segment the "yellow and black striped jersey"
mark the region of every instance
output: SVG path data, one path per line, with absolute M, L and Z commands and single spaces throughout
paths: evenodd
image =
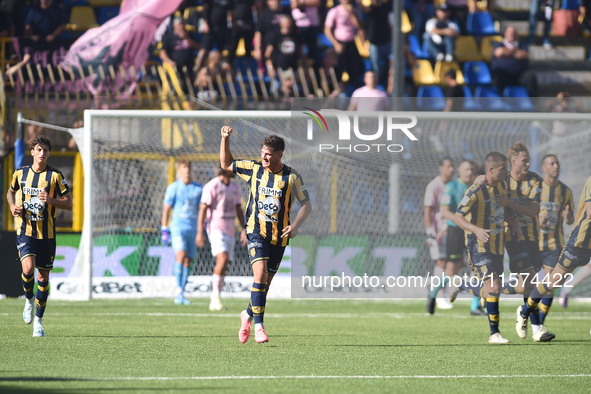
M 526 204 L 530 202 L 540 203 L 541 187 L 541 179 L 539 175 L 533 172 L 528 172 L 524 180 L 519 181 L 515 179 L 508 173 L 506 180 L 508 188 L 508 196 L 511 200 L 520 204 Z M 535 218 L 522 214 L 518 212 L 512 211 L 513 218 L 520 223 L 524 241 L 538 241 L 538 220 L 537 215 Z M 511 230 L 509 225 L 506 236 L 506 241 L 511 241 Z
M 250 191 L 245 217 L 246 233 L 251 234 L 257 234 L 274 245 L 288 246 L 288 237 L 282 239 L 281 236 L 284 228 L 290 225 L 289 217 L 292 206 L 296 199 L 303 205 L 310 202 L 308 193 L 301 176 L 289 166 L 284 165 L 276 174 L 263 167 L 260 161 L 236 160 L 233 164 L 232 171 L 249 183 Z
M 591 177 L 589 177 L 585 183 L 584 187 L 579 200 L 579 204 L 575 220 L 575 224 L 570 236 L 568 242 L 574 246 L 580 248 L 591 249 L 591 217 L 587 216 L 586 204 L 591 203 Z
M 69 188 L 63 174 L 58 170 L 47 165 L 43 172 L 35 172 L 31 165 L 20 167 L 14 172 L 11 183 L 11 189 L 16 195 L 15 203 L 19 205 L 22 203 L 23 207 L 23 215 L 15 218 L 15 226 L 17 235 L 26 235 L 33 238 L 40 239 L 51 239 L 55 238 L 55 220 L 57 209 L 55 206 L 42 203 L 37 196 L 44 188 L 50 197 L 55 198 L 66 196 L 69 192 Z
M 456 213 L 463 215 L 470 222 L 480 228 L 490 230 L 489 235 L 489 241 L 485 244 L 476 239 L 476 235 L 470 232 L 466 232 L 466 246 L 470 237 L 478 241 L 478 252 L 484 253 L 486 252 L 498 255 L 504 255 L 504 240 L 505 236 L 504 219 L 505 208 L 495 201 L 495 195 L 502 195 L 507 193 L 507 186 L 506 181 L 502 181 L 493 186 L 487 185 L 472 185 L 467 191 L 457 208 Z
M 564 245 L 563 220 L 563 212 L 566 206 L 569 205 L 571 212 L 575 212 L 572 190 L 561 182 L 554 186 L 550 185 L 542 180 L 541 185 L 541 198 L 539 216 L 547 218 L 547 223 L 545 227 L 540 226 L 539 239 L 539 245 L 540 251 L 548 251 L 558 249 L 562 249 Z

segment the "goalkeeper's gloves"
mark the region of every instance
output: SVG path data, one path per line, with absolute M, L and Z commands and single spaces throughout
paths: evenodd
M 166 226 L 162 226 L 161 230 L 162 234 L 161 237 L 163 246 L 170 246 L 171 244 L 170 231 L 168 227 Z

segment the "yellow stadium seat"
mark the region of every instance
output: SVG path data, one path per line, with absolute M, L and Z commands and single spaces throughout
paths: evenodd
M 482 56 L 480 50 L 476 41 L 473 36 L 459 36 L 456 40 L 455 57 L 459 62 L 472 61 L 478 61 L 482 60 Z
M 355 38 L 355 43 L 359 53 L 363 58 L 368 58 L 369 56 L 369 47 L 370 43 L 367 39 L 365 42 L 365 45 L 362 44 L 360 39 L 358 35 L 356 35 Z
M 431 85 L 438 84 L 434 74 L 433 69 L 429 60 L 422 59 L 418 59 L 415 65 L 412 70 L 414 84 L 418 86 L 423 85 Z
M 413 27 L 406 11 L 403 11 L 401 17 L 401 31 L 406 34 L 411 32 L 413 28 Z
M 462 72 L 458 63 L 456 62 L 444 62 L 440 61 L 436 63 L 434 69 L 434 74 L 436 81 L 436 83 L 442 86 L 448 86 L 445 80 L 446 73 L 450 70 L 456 70 L 456 81 L 460 84 L 464 84 L 465 82 Z
M 490 62 L 492 57 L 493 42 L 502 42 L 504 37 L 500 36 L 487 36 L 482 39 L 481 44 L 481 54 L 485 61 Z
M 74 6 L 72 10 L 70 18 L 70 22 L 67 26 L 68 30 L 78 31 L 82 31 L 90 29 L 98 26 L 98 24 L 92 7 L 88 6 Z
M 236 57 L 242 57 L 246 55 L 245 45 L 244 40 L 244 38 L 240 38 L 239 42 L 237 46 L 236 53 L 235 52 Z

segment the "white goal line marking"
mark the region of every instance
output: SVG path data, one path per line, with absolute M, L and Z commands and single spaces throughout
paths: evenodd
M 86 377 L 21 377 L 6 377 L 0 378 L 0 381 L 105 381 L 161 381 L 184 380 L 261 380 L 284 379 L 282 380 L 299 379 L 468 379 L 483 378 L 487 379 L 498 378 L 512 379 L 517 378 L 591 378 L 591 374 L 540 375 L 534 374 L 529 375 L 347 375 L 331 375 L 307 376 L 303 375 L 271 376 L 206 376 L 172 377 L 98 377 L 94 378 Z

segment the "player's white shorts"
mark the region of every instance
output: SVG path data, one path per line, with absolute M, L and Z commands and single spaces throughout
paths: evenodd
M 445 234 L 442 238 L 441 242 L 439 243 L 434 242 L 431 244 L 429 244 L 431 259 L 436 260 L 444 260 L 447 258 L 446 243 L 447 234 Z
M 228 252 L 228 259 L 232 262 L 234 258 L 235 238 L 225 234 L 219 231 L 208 231 L 208 237 L 211 245 L 212 253 L 214 257 L 218 254 L 224 252 Z

